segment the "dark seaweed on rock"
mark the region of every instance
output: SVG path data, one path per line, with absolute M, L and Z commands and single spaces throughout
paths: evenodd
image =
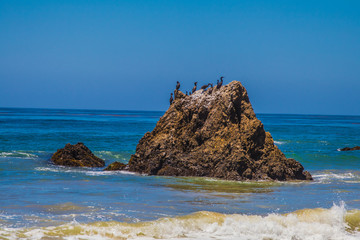
M 66 144 L 64 148 L 60 149 L 59 149 L 55 152 L 51 158 L 51 160 L 54 164 L 59 165 L 77 167 L 104 167 L 105 165 L 105 161 L 97 157 L 82 143 L 78 143 L 74 145 L 72 145 L 68 143 L 69 144 Z
M 212 91 L 197 91 L 191 95 L 187 96 L 180 91 L 175 91 L 175 100 L 166 112 L 160 119 L 152 132 L 147 132 L 138 143 L 135 154 L 131 158 L 126 169 L 131 171 L 153 175 L 186 176 L 203 176 L 234 180 L 311 180 L 312 178 L 309 172 L 305 171 L 302 165 L 294 159 L 288 158 L 276 147 L 269 132 L 265 132 L 263 125 L 256 117 L 252 107 L 246 90 L 239 81 L 235 81 Z

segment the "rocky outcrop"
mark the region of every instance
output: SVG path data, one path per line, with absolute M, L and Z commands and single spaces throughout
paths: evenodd
M 207 90 L 198 90 L 194 94 L 187 96 L 180 91 L 175 91 L 175 99 L 167 111 L 160 119 L 152 132 L 147 132 L 138 143 L 135 154 L 131 158 L 126 169 L 132 171 L 153 175 L 190 176 L 203 176 L 234 180 L 312 180 L 311 176 L 300 163 L 293 159 L 287 158 L 275 145 L 270 133 L 265 131 L 262 122 L 257 119 L 249 100 L 247 92 L 240 82 L 234 81 L 229 84 L 218 89 L 214 87 Z
M 356 146 L 351 148 L 350 147 L 346 147 L 339 150 L 341 151 L 347 151 L 360 150 L 360 146 Z
M 74 145 L 72 145 L 68 143 L 69 144 L 66 144 L 64 148 L 60 149 L 59 149 L 55 152 L 51 158 L 52 162 L 57 165 L 77 167 L 104 167 L 105 165 L 105 161 L 97 157 L 82 143 L 78 143 Z
M 125 169 L 127 165 L 116 161 L 112 163 L 109 166 L 104 169 L 104 171 L 114 171 L 121 170 Z

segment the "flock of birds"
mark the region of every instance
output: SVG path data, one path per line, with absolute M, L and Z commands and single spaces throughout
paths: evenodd
M 213 89 L 213 84 L 211 83 L 210 83 L 203 85 L 201 88 L 201 90 L 205 91 L 210 85 L 212 87 L 209 89 L 210 93 L 209 91 L 210 95 Z M 219 81 L 218 79 L 217 82 L 216 89 L 220 89 L 223 83 L 223 78 L 225 77 L 221 76 Z M 193 87 L 191 92 L 189 94 L 186 90 L 186 95 L 190 95 L 194 93 L 197 89 L 197 83 L 199 82 L 194 82 L 194 87 Z M 175 91 L 179 91 L 180 87 L 180 82 L 178 81 L 177 80 L 176 89 Z M 170 100 L 170 105 L 172 104 L 174 99 L 173 97 L 173 93 L 171 93 Z

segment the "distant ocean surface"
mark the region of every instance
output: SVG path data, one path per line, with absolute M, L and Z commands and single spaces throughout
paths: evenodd
M 135 151 L 138 142 L 145 132 L 152 130 L 164 112 L 79 110 L 24 109 L 0 108 L 0 239 L 255 239 L 271 240 L 284 239 L 292 240 L 313 239 L 360 239 L 360 151 L 341 152 L 336 149 L 360 145 L 360 116 L 329 116 L 256 114 L 272 135 L 277 146 L 289 157 L 298 160 L 314 177 L 314 182 L 241 182 L 225 181 L 207 178 L 146 176 L 127 172 L 105 172 L 100 168 L 75 168 L 55 166 L 49 160 L 52 154 L 67 143 L 83 142 L 98 156 L 104 159 L 107 165 L 115 161 L 126 163 Z

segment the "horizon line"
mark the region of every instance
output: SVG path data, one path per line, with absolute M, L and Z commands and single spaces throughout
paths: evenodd
M 54 108 L 40 107 L 1 107 L 0 105 L 0 109 L 24 109 L 45 110 L 64 110 L 93 111 L 117 111 L 138 112 L 159 112 L 164 113 L 168 110 L 140 110 L 112 109 L 101 109 L 81 108 L 60 108 L 52 107 Z M 339 114 L 326 114 L 306 113 L 280 113 L 260 112 L 255 112 L 254 110 L 255 114 L 259 114 L 280 115 L 297 115 L 318 116 L 343 116 L 360 117 L 360 115 Z

